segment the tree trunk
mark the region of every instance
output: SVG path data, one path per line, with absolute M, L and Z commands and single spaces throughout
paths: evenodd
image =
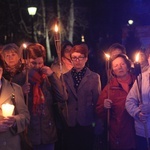
M 49 39 L 48 30 L 48 29 L 46 25 L 46 20 L 45 7 L 44 0 L 41 0 L 42 10 L 42 17 L 43 15 L 42 19 L 43 17 L 42 23 L 43 21 L 43 27 L 44 31 L 42 32 L 44 32 L 43 36 L 44 34 L 44 38 L 46 41 L 45 40 L 46 46 L 47 56 L 47 60 L 48 62 L 52 60 L 51 52 Z
M 70 0 L 70 12 L 69 10 L 70 14 L 69 12 L 68 25 L 68 32 L 69 30 L 68 40 L 71 42 L 73 42 L 73 38 L 74 28 L 74 19 L 75 21 L 74 14 L 74 1 L 72 0 Z

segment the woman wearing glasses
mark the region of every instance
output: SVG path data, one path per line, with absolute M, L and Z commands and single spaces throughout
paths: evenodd
M 65 139 L 65 150 L 92 150 L 93 146 L 93 139 L 96 120 L 95 108 L 97 100 L 101 90 L 100 76 L 96 73 L 93 72 L 85 65 L 88 59 L 88 50 L 87 46 L 83 45 L 75 45 L 71 50 L 71 54 L 70 54 L 73 67 L 70 71 L 63 75 L 64 79 L 64 80 L 68 94 L 68 100 L 67 102 L 68 110 L 64 109 L 64 115 L 66 115 L 67 116 L 68 128 L 66 132 Z

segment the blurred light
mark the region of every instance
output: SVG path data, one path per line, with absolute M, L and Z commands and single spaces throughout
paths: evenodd
M 85 42 L 84 35 L 81 36 L 81 41 L 84 42 Z
M 36 14 L 37 8 L 38 7 L 28 7 L 28 11 L 29 15 L 35 16 L 34 15 Z
M 128 20 L 128 24 L 131 25 L 135 22 L 132 20 Z

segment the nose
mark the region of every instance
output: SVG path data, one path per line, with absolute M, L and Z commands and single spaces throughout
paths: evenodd
M 119 68 L 122 68 L 122 65 L 120 63 Z
M 13 57 L 10 55 L 8 57 L 9 60 L 12 60 Z
M 79 61 L 79 58 L 76 58 L 76 61 Z

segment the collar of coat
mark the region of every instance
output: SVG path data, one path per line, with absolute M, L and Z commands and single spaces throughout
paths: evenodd
M 113 76 L 110 81 L 110 89 L 117 89 L 115 90 L 119 89 L 117 90 L 123 89 L 121 85 L 118 81 L 116 77 Z M 131 87 L 129 88 L 131 88 L 136 78 L 133 74 L 130 74 L 131 78 L 131 82 L 132 81 L 129 86 Z

